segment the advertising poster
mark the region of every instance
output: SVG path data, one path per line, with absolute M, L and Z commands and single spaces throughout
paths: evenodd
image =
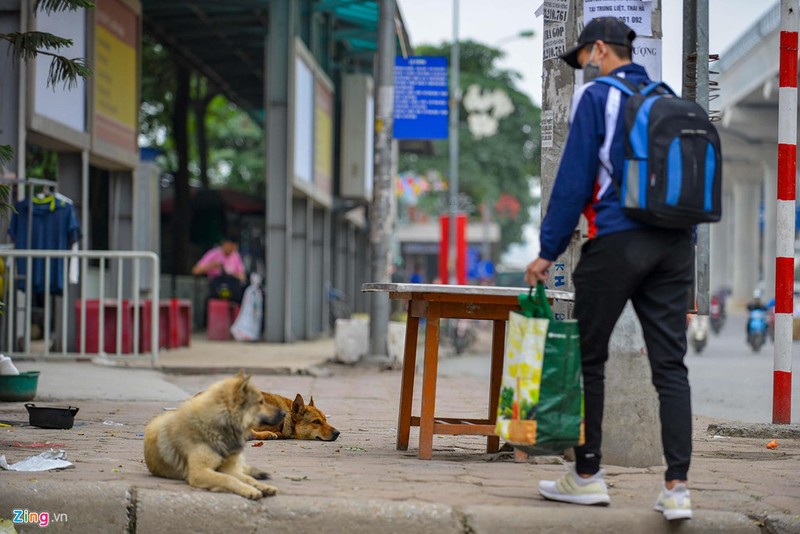
M 123 149 L 137 153 L 137 122 L 138 104 L 137 54 L 139 43 L 137 15 L 123 3 L 117 0 L 97 0 L 95 11 L 96 18 L 94 72 L 94 133 L 97 138 Z

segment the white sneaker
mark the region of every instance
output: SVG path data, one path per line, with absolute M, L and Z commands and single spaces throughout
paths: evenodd
M 692 519 L 692 514 L 690 493 L 685 484 L 677 484 L 672 490 L 668 490 L 664 485 L 653 509 L 662 513 L 667 520 Z
M 589 478 L 582 478 L 576 474 L 574 463 L 568 472 L 558 480 L 552 481 L 539 481 L 539 491 L 542 496 L 548 499 L 563 502 L 586 505 L 608 505 L 610 501 L 606 484 L 603 479 L 605 472 L 601 470 Z

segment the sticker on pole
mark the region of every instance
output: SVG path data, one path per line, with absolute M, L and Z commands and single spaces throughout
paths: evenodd
M 652 16 L 653 2 L 648 0 L 584 0 L 584 24 L 588 24 L 591 20 L 601 17 L 615 17 L 635 31 L 638 36 L 652 36 Z
M 420 140 L 443 139 L 448 137 L 448 84 L 447 59 L 443 57 L 396 57 L 394 83 L 395 81 L 393 137 L 397 139 L 411 139 Z

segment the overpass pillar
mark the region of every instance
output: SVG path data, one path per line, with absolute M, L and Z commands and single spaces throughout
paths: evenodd
M 758 270 L 760 249 L 758 235 L 758 213 L 760 194 L 758 183 L 751 178 L 736 180 L 734 184 L 734 205 L 733 214 L 734 218 L 733 277 L 733 290 L 732 299 L 734 304 L 743 305 L 751 299 L 758 280 Z
M 723 191 L 722 201 L 723 217 L 720 222 L 710 225 L 710 289 L 713 293 L 724 287 L 730 287 L 732 283 L 731 257 L 732 251 L 732 240 L 734 215 L 732 211 L 732 194 L 728 191 Z

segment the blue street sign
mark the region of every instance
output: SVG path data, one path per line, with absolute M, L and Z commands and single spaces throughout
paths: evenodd
M 421 140 L 448 138 L 448 84 L 447 59 L 443 57 L 396 57 L 395 63 L 394 118 L 393 134 L 395 139 L 414 139 Z

